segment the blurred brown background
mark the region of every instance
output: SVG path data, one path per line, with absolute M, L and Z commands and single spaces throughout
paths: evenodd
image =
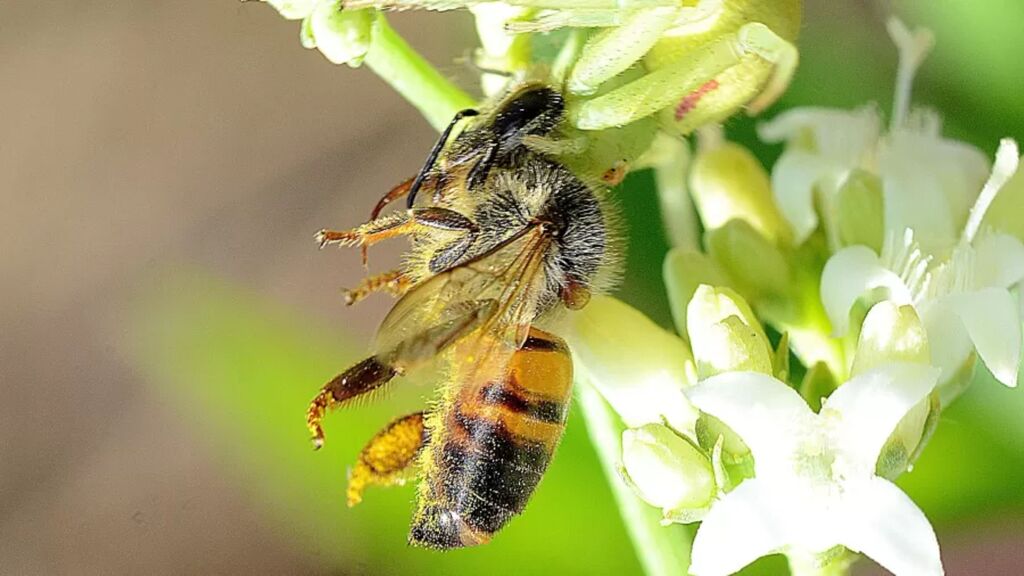
M 359 272 L 356 256 L 317 252 L 311 234 L 323 226 L 350 226 L 383 191 L 417 169 L 435 136 L 417 113 L 368 71 L 336 67 L 298 43 L 297 23 L 283 21 L 269 5 L 232 1 L 33 2 L 5 0 L 0 7 L 0 278 L 0 574 L 162 574 L 205 573 L 314 574 L 323 570 L 273 537 L 274 531 L 219 471 L 218 465 L 177 415 L 146 389 L 118 353 L 117 319 L 141 279 L 162 262 L 199 263 L 310 314 L 329 314 L 367 335 L 388 302 L 377 299 L 345 312 L 336 289 Z M 439 15 L 407 13 L 394 22 L 413 44 L 437 62 L 453 62 L 472 31 L 467 18 L 444 17 L 444 34 L 437 34 Z
M 297 23 L 284 21 L 267 5 L 229 0 L 179 2 L 138 0 L 132 2 L 3 0 L 0 4 L 0 403 L 0 574 L 323 574 L 318 561 L 280 540 L 269 521 L 225 475 L 223 467 L 174 409 L 145 387 L 118 350 L 126 334 L 118 321 L 140 281 L 166 262 L 196 262 L 299 310 L 343 323 L 358 334 L 368 334 L 388 303 L 382 298 L 345 311 L 336 288 L 361 272 L 355 254 L 319 253 L 311 240 L 314 230 L 356 222 L 385 190 L 418 168 L 435 135 L 417 113 L 368 71 L 337 67 L 299 45 Z M 391 21 L 413 44 L 458 79 L 471 77 L 455 60 L 472 41 L 469 17 L 418 13 L 397 15 Z M 996 561 L 994 574 L 1020 573 L 1007 544 L 972 545 L 1004 530 L 989 526 L 942 540 L 949 573 L 956 574 L 972 564 L 964 549 Z M 825 15 L 860 24 L 877 14 L 857 1 L 842 7 L 822 0 L 808 3 L 808 20 Z

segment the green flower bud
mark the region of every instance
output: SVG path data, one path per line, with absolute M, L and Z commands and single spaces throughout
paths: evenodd
M 841 244 L 847 246 L 858 244 L 868 246 L 877 253 L 881 251 L 884 235 L 884 211 L 881 179 L 876 175 L 860 169 L 853 171 L 839 190 L 836 202 L 836 224 Z
M 336 64 L 346 64 L 352 67 L 358 67 L 366 56 L 371 44 L 378 11 L 370 9 L 345 10 L 339 0 L 328 0 L 319 2 L 309 18 L 309 29 L 316 46 L 328 60 Z
M 893 480 L 908 470 L 918 457 L 937 426 L 940 413 L 939 397 L 937 392 L 933 392 L 920 403 L 910 410 L 897 426 L 881 450 L 876 467 L 877 475 Z
M 713 230 L 721 228 L 733 220 L 743 220 L 762 236 L 777 245 L 791 243 L 792 231 L 774 203 L 769 174 L 755 157 L 746 148 L 734 143 L 726 142 L 707 150 L 699 150 L 694 161 L 690 175 L 690 186 L 694 200 L 706 229 Z
M 663 274 L 670 306 L 677 331 L 682 334 L 687 333 L 687 307 L 698 286 L 704 284 L 714 286 L 731 286 L 730 280 L 718 264 L 705 254 L 695 250 L 686 248 L 674 248 L 668 254 L 663 265 Z
M 913 307 L 909 305 L 898 305 L 888 301 L 881 301 L 869 310 L 863 322 L 851 371 L 853 377 L 889 363 L 902 362 L 929 364 L 931 359 L 925 328 Z M 937 390 L 923 400 L 908 412 L 897 426 L 882 449 L 876 467 L 876 472 L 883 477 L 894 479 L 907 470 L 916 458 L 937 423 L 939 409 Z
M 622 452 L 623 476 L 626 481 L 644 501 L 663 510 L 666 519 L 677 521 L 694 521 L 699 519 L 703 511 L 709 507 L 716 493 L 716 486 L 711 461 L 702 451 L 667 427 L 657 424 L 651 424 L 635 429 L 626 430 L 622 437 Z
M 319 0 L 262 0 L 274 7 L 284 18 L 291 20 L 297 20 L 307 18 L 311 13 Z
M 720 464 L 724 474 L 723 483 L 730 485 L 722 487 L 727 489 L 738 484 L 744 479 L 754 477 L 754 460 L 749 448 L 738 435 L 720 420 L 708 414 L 702 414 L 696 423 L 695 432 L 699 446 L 706 451 L 714 452 L 716 444 L 720 444 Z
M 714 288 L 702 284 L 696 291 L 688 306 L 687 317 L 687 331 L 690 339 L 699 380 L 724 372 L 733 371 L 755 371 L 773 375 L 772 361 L 773 353 L 763 329 L 747 303 L 735 292 L 727 288 Z
M 927 340 L 927 334 L 921 321 L 913 307 L 909 305 L 897 305 L 889 301 L 882 301 L 871 308 L 863 322 L 851 371 L 852 377 L 888 363 L 903 362 L 930 364 L 930 353 Z
M 799 390 L 800 394 L 808 404 L 812 410 L 816 412 L 820 411 L 823 399 L 828 397 L 837 387 L 837 383 L 834 376 L 829 368 L 824 362 L 817 362 L 807 371 L 800 385 Z
M 782 296 L 790 291 L 792 285 L 790 267 L 783 253 L 773 244 L 767 240 L 748 223 L 741 220 L 731 220 L 720 228 L 707 232 L 706 239 L 709 253 L 721 267 L 727 271 L 739 291 L 753 298 Z

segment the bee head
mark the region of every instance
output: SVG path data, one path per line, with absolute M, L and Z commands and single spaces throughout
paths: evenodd
M 509 96 L 498 108 L 491 124 L 491 129 L 495 137 L 500 141 L 521 141 L 522 137 L 528 135 L 545 135 L 551 132 L 561 120 L 564 114 L 565 106 L 564 100 L 560 92 L 548 86 L 534 85 L 526 88 Z

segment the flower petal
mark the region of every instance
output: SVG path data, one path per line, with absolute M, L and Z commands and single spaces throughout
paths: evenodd
M 1021 332 L 1021 322 L 1017 303 L 1007 290 L 999 288 L 988 288 L 979 291 L 948 296 L 944 299 L 958 315 L 983 362 L 998 380 L 1008 386 L 1016 386 L 1021 356 L 1022 337 Z
M 840 465 L 850 468 L 840 471 L 848 476 L 866 470 L 873 473 L 880 452 L 884 444 L 903 417 L 933 390 L 938 380 L 939 370 L 928 365 L 908 363 L 891 363 L 856 376 L 838 388 L 826 401 L 820 413 L 821 417 L 838 419 L 836 430 L 836 450 L 846 458 Z
M 1020 161 L 1020 154 L 1017 142 L 1009 138 L 1004 138 L 1000 143 L 990 176 L 978 196 L 972 208 L 962 236 L 969 242 L 974 241 L 988 212 L 1001 191 L 1014 176 L 1017 172 Z
M 1007 153 L 1003 151 L 1011 144 L 1003 142 L 1000 148 L 1003 158 L 998 153 L 991 181 L 994 185 L 999 185 L 999 190 L 986 210 L 980 225 L 980 230 L 991 229 L 1015 235 L 1019 239 L 1024 240 L 1024 169 L 1020 169 L 1021 163 L 1019 158 L 1012 162 L 1005 159 Z M 1012 169 L 1012 174 L 1005 178 L 1005 172 Z M 997 168 L 1002 173 L 996 174 Z
M 898 304 L 906 304 L 911 302 L 911 294 L 901 278 L 895 273 L 884 267 L 879 257 L 866 246 L 852 246 L 840 250 L 829 259 L 823 270 L 821 284 L 821 298 L 836 335 L 844 335 L 848 330 L 850 310 L 859 298 L 869 291 L 878 288 L 886 288 L 890 291 L 889 299 Z
M 879 169 L 883 182 L 883 195 L 886 229 L 890 231 L 913 229 L 916 238 L 926 252 L 933 254 L 941 253 L 955 245 L 968 218 L 968 213 L 989 173 L 988 161 L 981 151 L 970 145 L 932 135 L 905 130 L 901 130 L 892 134 L 888 143 L 879 153 Z
M 796 243 L 802 243 L 817 228 L 819 219 L 815 206 L 815 191 L 820 188 L 826 199 L 825 206 L 831 206 L 830 199 L 834 197 L 850 171 L 855 165 L 843 165 L 829 162 L 817 154 L 801 150 L 787 150 L 780 157 L 773 168 L 772 175 L 772 187 L 779 210 L 791 226 Z
M 757 126 L 758 135 L 761 140 L 771 143 L 785 141 L 845 165 L 855 165 L 870 147 L 874 146 L 880 132 L 880 121 L 877 110 L 869 105 L 855 110 L 845 110 L 816 107 L 804 107 L 791 109 Z
M 945 387 L 970 360 L 974 351 L 973 344 L 958 315 L 950 309 L 947 301 L 933 301 L 928 303 L 919 310 L 921 319 L 927 332 L 932 364 L 942 370 L 940 378 L 940 388 Z M 944 405 L 947 398 L 943 398 Z
M 943 575 L 943 571 L 937 539 L 929 521 L 909 497 L 891 482 L 878 477 L 873 477 L 866 481 L 851 483 L 847 488 L 836 524 L 842 532 L 842 544 L 853 551 L 863 553 L 897 576 L 909 575 L 918 576 Z
M 769 142 L 788 141 L 787 148 L 775 165 L 772 172 L 772 186 L 779 209 L 792 226 L 797 244 L 806 239 L 817 226 L 818 218 L 814 205 L 814 189 L 820 185 L 828 199 L 832 198 L 850 170 L 859 166 L 862 159 L 877 141 L 880 123 L 875 109 L 866 107 L 853 111 L 848 111 L 822 108 L 798 108 L 779 115 L 771 121 L 758 125 L 760 139 Z M 831 200 L 826 200 L 826 206 L 831 205 Z
M 801 438 L 804 428 L 814 416 L 805 402 L 796 391 L 771 376 L 757 372 L 729 372 L 714 376 L 687 390 L 686 394 L 692 403 L 702 411 L 719 419 L 736 432 L 751 450 L 755 461 L 755 469 L 758 476 L 786 471 L 792 475 L 789 459 Z
M 692 546 L 690 573 L 696 576 L 713 576 L 733 574 L 760 557 L 773 553 L 789 543 L 789 530 L 785 527 L 788 517 L 784 504 L 770 487 L 758 479 L 751 479 L 745 481 L 713 505 L 698 530 Z
M 994 233 L 981 235 L 973 242 L 974 252 L 973 284 L 978 288 L 987 287 L 1009 288 L 1024 280 L 1024 243 L 1015 237 L 1007 234 Z
M 566 336 L 579 366 L 629 427 L 638 427 L 648 423 L 660 423 L 664 417 L 676 430 L 692 433 L 697 414 L 681 391 L 689 382 L 688 365 L 692 371 L 692 355 L 684 341 L 659 327 L 640 312 L 611 297 L 599 297 L 593 299 L 583 310 L 571 315 L 572 328 Z

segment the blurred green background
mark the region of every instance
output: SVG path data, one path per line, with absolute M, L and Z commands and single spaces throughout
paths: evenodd
M 0 574 L 638 574 L 640 568 L 575 408 L 563 445 L 527 511 L 487 547 L 442 555 L 405 546 L 413 487 L 370 491 L 361 507 L 343 507 L 344 471 L 364 442 L 391 418 L 422 405 L 431 390 L 403 385 L 382 400 L 334 415 L 327 422 L 328 445 L 317 454 L 310 449 L 302 422 L 305 405 L 320 384 L 366 352 L 368 338 L 389 304 L 384 297 L 345 309 L 338 290 L 362 274 L 356 252 L 317 251 L 311 239 L 315 229 L 359 222 L 380 193 L 416 170 L 435 136 L 425 122 L 368 71 L 336 67 L 299 46 L 297 28 L 257 2 L 34 2 L 9 0 L 0 4 L 0 177 L 0 271 Z M 871 101 L 888 111 L 897 56 L 883 29 L 888 13 L 934 30 L 939 44 L 921 71 L 914 100 L 943 111 L 948 132 L 993 154 L 1000 136 L 1024 137 L 1024 108 L 1019 104 L 1024 6 L 1015 0 L 976 2 L 844 2 L 807 0 L 801 66 L 791 91 L 772 111 L 802 105 L 853 107 Z M 935 523 L 948 574 L 1017 574 L 1024 559 L 1024 392 L 981 381 L 947 414 L 920 463 L 900 481 Z M 629 177 L 620 194 L 631 232 L 627 280 L 619 295 L 668 327 L 669 315 L 659 276 L 665 246 L 648 173 Z M 472 22 L 465 14 L 393 15 L 391 22 L 457 82 L 472 90 L 472 72 L 457 62 L 472 41 Z M 753 140 L 753 120 L 737 117 L 726 129 L 770 163 L 780 151 Z M 374 270 L 395 259 L 399 244 L 373 252 Z M 780 564 L 769 559 L 754 571 L 777 574 Z M 877 571 L 864 561 L 860 573 Z

